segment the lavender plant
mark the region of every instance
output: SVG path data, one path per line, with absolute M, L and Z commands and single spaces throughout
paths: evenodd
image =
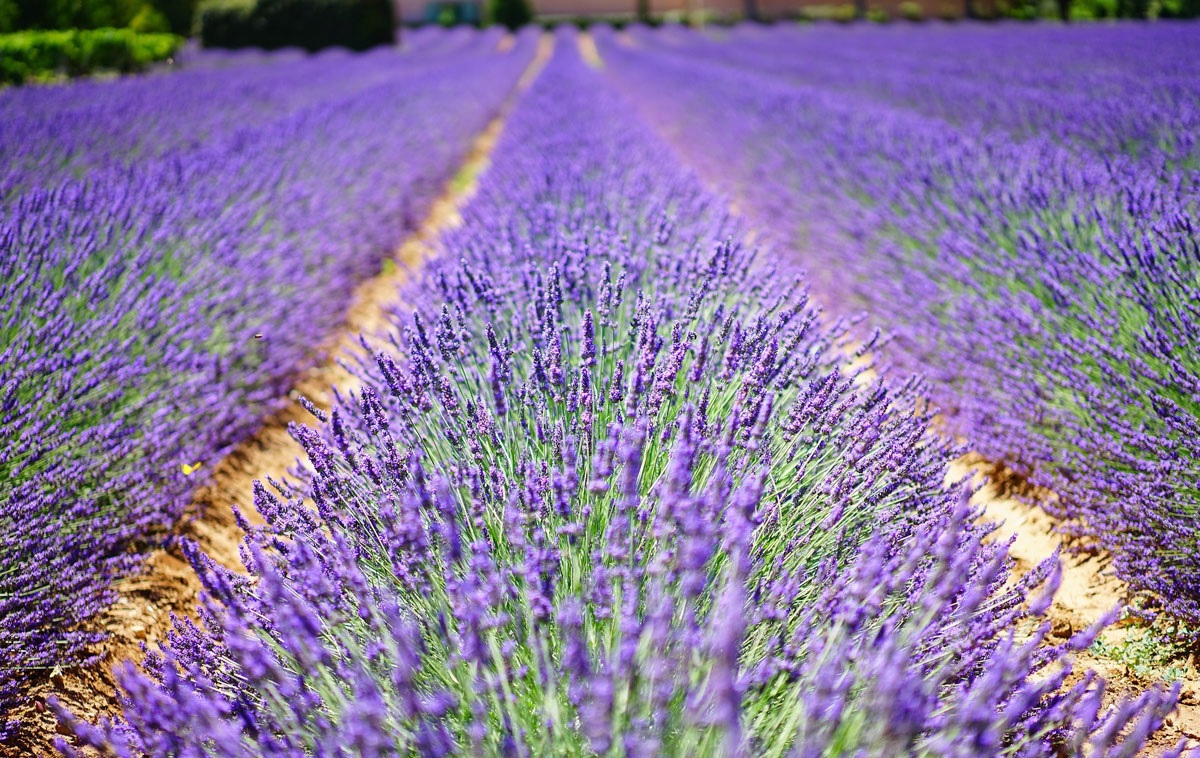
M 337 323 L 357 283 L 376 272 L 428 206 L 532 57 L 534 38 L 526 35 L 509 54 L 496 54 L 494 35 L 481 35 L 476 47 L 411 67 L 396 51 L 310 60 L 266 60 L 129 81 L 1 92 L 0 297 L 0 530 L 0 725 L 20 698 L 22 684 L 33 672 L 80 664 L 100 636 L 83 623 L 112 599 L 111 581 L 135 569 L 145 549 L 162 542 L 212 461 L 248 435 L 288 388 L 292 376 L 316 359 L 315 349 Z M 277 113 L 265 115 L 257 96 L 266 90 Z
M 183 622 L 142 673 L 130 666 L 121 677 L 128 699 L 122 720 L 75 727 L 79 742 L 125 755 L 460 754 L 485 755 L 961 755 L 1132 754 L 1161 723 L 1175 695 L 1156 691 L 1106 710 L 1092 675 L 1068 687 L 1069 653 L 1088 644 L 1094 631 L 1053 646 L 1041 619 L 1058 582 L 1052 561 L 1013 582 L 1003 544 L 989 544 L 962 492 L 941 485 L 949 444 L 930 431 L 921 382 L 872 380 L 850 369 L 840 350 L 843 324 L 823 323 L 792 275 L 738 245 L 745 231 L 578 57 L 567 31 L 546 71 L 514 112 L 462 227 L 442 238 L 443 252 L 405 293 L 415 309 L 361 361 L 360 386 L 327 413 L 313 407 L 319 428 L 293 427 L 312 468 L 307 480 L 256 486 L 255 505 L 268 522 L 245 541 L 246 579 L 196 556 L 209 593 L 201 624 Z
M 814 290 L 841 312 L 866 310 L 896 338 L 890 354 L 903 368 L 926 372 L 952 432 L 968 437 L 978 450 L 1061 494 L 1059 514 L 1071 530 L 1114 555 L 1114 567 L 1148 611 L 1162 610 L 1194 628 L 1200 620 L 1200 530 L 1197 482 L 1195 301 L 1197 185 L 1193 123 L 1200 92 L 1187 74 L 1200 65 L 1187 42 L 1189 26 L 1037 32 L 1064 41 L 1066 49 L 1034 55 L 1029 41 L 999 29 L 976 29 L 953 41 L 931 30 L 890 34 L 833 32 L 830 39 L 788 31 L 741 32 L 722 45 L 679 30 L 674 44 L 656 46 L 653 34 L 638 32 L 636 48 L 601 39 L 611 76 L 669 132 L 709 178 L 740 197 L 745 208 L 812 269 Z M 914 49 L 927 44 L 952 54 L 973 43 L 978 66 L 913 65 Z M 1008 60 L 1033 70 L 1059 72 L 1043 82 Z M 971 97 L 950 97 L 970 85 L 978 91 Z M 812 56 L 796 57 L 796 45 L 811 47 Z M 700 66 L 705 87 L 694 87 Z

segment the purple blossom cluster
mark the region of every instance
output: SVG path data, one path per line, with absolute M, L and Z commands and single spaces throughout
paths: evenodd
M 1056 507 L 1068 530 L 1112 555 L 1114 568 L 1148 612 L 1167 611 L 1187 637 L 1200 627 L 1200 361 L 1200 224 L 1200 144 L 1200 53 L 1192 24 L 1027 29 L 1016 27 L 824 30 L 741 27 L 720 40 L 682 29 L 632 31 L 632 45 L 609 31 L 597 35 L 611 76 L 707 178 L 737 198 L 745 212 L 809 268 L 815 294 L 837 314 L 865 311 L 893 337 L 887 356 L 900 366 L 928 376 L 949 430 L 968 439 L 976 450 L 1061 495 Z
M 254 503 L 267 525 L 247 528 L 245 578 L 194 554 L 208 592 L 201 623 L 181 622 L 142 672 L 130 665 L 120 675 L 128 699 L 121 720 L 74 725 L 78 743 L 122 755 L 946 755 L 1132 755 L 1160 725 L 1176 695 L 1161 690 L 1105 707 L 1103 685 L 1090 674 L 1072 678 L 1070 654 L 1089 644 L 1096 630 L 1053 642 L 1044 616 L 1059 579 L 1054 559 L 1014 580 L 1004 544 L 991 542 L 962 490 L 941 481 L 952 447 L 931 429 L 923 382 L 866 375 L 846 359 L 848 324 L 823 317 L 790 267 L 742 245 L 747 229 L 687 170 L 611 86 L 579 58 L 571 32 L 561 32 L 549 65 L 512 114 L 461 227 L 442 235 L 439 254 L 402 295 L 413 306 L 358 364 L 360 384 L 327 412 L 311 407 L 318 425 L 292 427 L 312 470 L 302 481 L 257 484 Z
M 527 34 L 507 53 L 496 52 L 497 34 L 423 34 L 420 60 L 394 50 L 304 57 L 259 55 L 221 62 L 200 56 L 178 74 L 0 92 L 0 450 L 0 725 L 4 724 L 30 672 L 81 663 L 99 637 L 83 622 L 112 600 L 112 580 L 135 569 L 147 548 L 162 543 L 207 469 L 191 467 L 217 459 L 254 430 L 338 322 L 357 284 L 375 273 L 425 212 L 531 59 L 536 38 Z

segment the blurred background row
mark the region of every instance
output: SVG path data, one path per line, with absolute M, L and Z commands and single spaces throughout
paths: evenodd
M 54 79 L 100 71 L 127 72 L 140 70 L 157 61 L 170 61 L 190 37 L 204 46 L 222 48 L 259 47 L 269 49 L 292 47 L 314 50 L 335 46 L 359 50 L 382 44 L 395 44 L 402 36 L 402 28 L 433 24 L 501 25 L 514 28 L 535 22 L 550 27 L 567 22 L 585 26 L 598 20 L 619 26 L 628 22 L 716 24 L 746 20 L 843 21 L 867 20 L 876 22 L 975 19 L 1057 19 L 1072 21 L 1126 18 L 1151 20 L 1200 17 L 1200 0 L 0 0 L 0 84 Z

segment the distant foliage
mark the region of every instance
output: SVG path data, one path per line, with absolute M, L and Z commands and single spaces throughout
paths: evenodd
M 189 35 L 194 31 L 196 11 L 199 4 L 198 0 L 153 0 L 152 6 L 165 20 L 171 32 L 183 35 Z
M 0 84 L 20 84 L 31 80 L 65 74 L 75 76 L 102 70 L 129 72 L 141 70 L 151 63 L 169 58 L 178 50 L 183 40 L 172 34 L 140 34 L 128 29 L 105 28 L 96 30 L 28 31 L 0 35 Z
M 0 33 L 7 33 L 15 30 L 20 11 L 19 7 L 15 0 L 0 0 Z
M 130 28 L 139 31 L 168 32 L 185 35 L 191 31 L 197 0 L 0 0 L 0 32 L 29 29 L 56 30 L 79 29 L 97 29 L 109 27 Z
M 300 47 L 310 51 L 336 46 L 357 50 L 364 50 L 377 45 L 395 43 L 395 19 L 390 0 L 257 0 L 257 2 L 224 2 L 208 5 L 201 9 L 199 22 L 202 42 L 205 47 L 231 48 L 256 47 L 275 49 L 286 47 Z
M 513 30 L 532 22 L 533 12 L 527 0 L 489 0 L 489 14 L 492 22 L 506 27 Z

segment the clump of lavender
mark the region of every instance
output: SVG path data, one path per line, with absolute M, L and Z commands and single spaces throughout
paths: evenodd
M 1089 548 L 1104 548 L 1143 609 L 1184 621 L 1178 636 L 1195 638 L 1200 622 L 1200 502 L 1195 483 L 1200 476 L 1196 288 L 1198 261 L 1196 146 L 1199 60 L 1186 27 L 1037 31 L 1032 36 L 985 28 L 947 36 L 929 32 L 738 30 L 723 44 L 680 30 L 669 47 L 643 29 L 636 49 L 600 39 L 610 73 L 635 100 L 663 124 L 711 179 L 741 196 L 744 207 L 810 267 L 815 294 L 839 313 L 865 309 L 895 337 L 888 357 L 928 376 L 950 431 L 968 437 L 976 450 L 1061 495 L 1056 512 Z
M 948 445 L 930 433 L 919 382 L 888 384 L 848 372 L 837 348 L 839 325 L 821 325 L 801 286 L 727 239 L 742 232 L 578 58 L 567 35 L 541 79 L 514 114 L 462 228 L 443 239 L 445 252 L 406 293 L 417 312 L 397 319 L 398 335 L 361 365 L 362 387 L 319 416 L 320 428 L 294 427 L 313 470 L 305 483 L 258 485 L 254 499 L 268 526 L 251 530 L 243 553 L 253 578 L 241 578 L 197 557 L 210 594 L 201 626 L 183 622 L 142 674 L 129 667 L 121 677 L 129 698 L 122 721 L 75 728 L 81 742 L 126 754 L 719 755 L 845 754 L 1042 755 L 1055 751 L 1133 751 L 1160 725 L 1175 696 L 1157 691 L 1105 711 L 1092 677 L 1066 688 L 1069 652 L 1089 643 L 1091 632 L 1060 646 L 1047 645 L 1044 614 L 1057 580 L 1050 562 L 1013 583 L 1003 545 L 987 545 L 964 494 L 941 486 Z
M 468 35 L 467 46 L 411 64 L 395 51 L 316 59 L 261 55 L 224 68 L 198 67 L 167 77 L 0 92 L 0 331 L 0 686 L 0 734 L 30 677 L 87 662 L 100 635 L 89 630 L 87 620 L 113 600 L 112 581 L 138 568 L 142 554 L 162 542 L 214 461 L 254 430 L 337 323 L 357 284 L 374 273 L 424 211 L 533 55 L 536 35 L 525 35 L 509 54 L 495 53 L 495 35 Z

